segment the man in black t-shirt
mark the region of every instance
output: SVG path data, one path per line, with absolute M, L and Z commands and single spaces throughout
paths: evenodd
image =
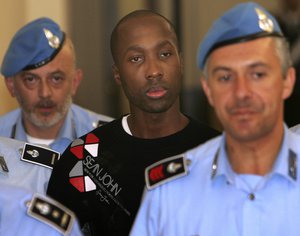
M 182 79 L 182 58 L 176 34 L 173 26 L 169 20 L 159 14 L 146 10 L 139 10 L 131 13 L 121 19 L 114 29 L 111 36 L 111 51 L 114 59 L 113 72 L 116 83 L 122 87 L 130 105 L 130 114 L 122 117 L 97 129 L 74 141 L 67 149 L 53 170 L 48 189 L 48 194 L 76 212 L 84 232 L 88 235 L 128 235 L 135 216 L 139 206 L 145 184 L 144 172 L 146 167 L 161 160 L 184 152 L 217 135 L 217 131 L 192 119 L 181 113 L 179 101 Z M 153 174 L 153 179 L 163 176 L 164 172 L 159 170 Z

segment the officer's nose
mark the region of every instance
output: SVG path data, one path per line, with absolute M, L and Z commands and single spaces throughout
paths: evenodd
M 252 93 L 251 85 L 247 78 L 239 78 L 236 80 L 235 87 L 235 94 L 237 98 L 241 99 L 250 97 Z
M 50 85 L 49 85 L 47 81 L 41 80 L 39 86 L 39 96 L 43 98 L 45 98 L 50 97 L 52 93 L 52 89 Z

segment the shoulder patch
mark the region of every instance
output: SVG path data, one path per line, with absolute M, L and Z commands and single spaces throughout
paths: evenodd
M 51 199 L 46 197 L 39 194 L 35 194 L 29 204 L 29 207 L 27 211 L 28 215 L 52 227 L 64 235 L 69 235 L 72 229 L 74 223 L 75 217 L 74 213 L 65 207 L 61 204 Z
M 146 186 L 148 190 L 150 190 L 156 187 L 179 177 L 187 175 L 188 172 L 187 167 L 187 161 L 182 153 L 179 155 L 173 156 L 162 160 L 155 163 L 149 166 L 145 169 L 145 176 Z
M 39 165 L 52 169 L 55 163 L 59 160 L 60 156 L 60 153 L 52 150 L 48 148 L 40 146 L 27 143 L 25 143 L 23 149 L 21 159 L 23 161 Z

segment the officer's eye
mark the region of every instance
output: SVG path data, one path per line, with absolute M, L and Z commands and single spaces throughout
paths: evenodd
M 227 82 L 231 80 L 233 78 L 229 75 L 223 75 L 218 77 L 218 81 L 223 82 Z
M 23 82 L 26 87 L 31 88 L 35 87 L 38 83 L 39 82 L 39 78 L 35 77 L 37 76 L 31 75 L 25 75 L 22 79 Z
M 53 75 L 51 78 L 51 82 L 55 84 L 58 84 L 63 82 L 64 81 L 64 77 L 61 75 Z
M 23 78 L 23 82 L 24 81 L 28 83 L 36 82 L 37 80 L 37 78 L 33 76 L 26 76 Z
M 260 79 L 265 77 L 266 75 L 267 77 L 267 73 L 265 72 L 260 71 L 258 72 L 254 72 L 252 75 L 253 78 L 256 79 Z

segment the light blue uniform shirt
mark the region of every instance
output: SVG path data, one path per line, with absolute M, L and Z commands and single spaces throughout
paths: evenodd
M 95 113 L 79 106 L 74 104 L 72 104 L 65 121 L 59 133 L 58 138 L 49 146 L 53 149 L 61 153 L 62 153 L 69 144 L 75 139 L 83 135 L 96 128 L 98 124 L 98 121 L 108 122 L 113 119 L 110 117 Z M 8 137 L 27 142 L 26 132 L 22 123 L 22 117 L 20 107 L 0 117 L 0 136 Z
M 300 236 L 300 169 L 299 164 L 300 144 L 300 137 L 290 131 L 285 126 L 285 133 L 282 146 L 272 170 L 267 176 L 243 175 L 236 174 L 229 164 L 225 150 L 225 136 L 218 137 L 186 153 L 186 159 L 191 161 L 188 175 L 164 184 L 146 193 L 131 233 L 132 236 L 170 236 L 248 236 L 280 236 L 284 235 L 295 236 Z M 215 163 L 216 171 L 212 170 Z
M 0 184 L 0 235 L 7 236 L 62 236 L 63 234 L 55 228 L 52 227 L 42 220 L 38 220 L 34 218 L 27 214 L 28 207 L 27 203 L 31 201 L 33 193 L 24 189 L 6 185 Z M 82 236 L 77 220 L 75 220 L 72 229 L 68 235 L 73 236 Z
M 0 166 L 0 184 L 7 184 L 22 187 L 30 190 L 34 192 L 45 194 L 47 189 L 48 183 L 52 170 L 52 169 L 39 165 L 26 162 L 21 160 L 21 154 L 25 143 L 21 141 L 16 140 L 4 137 L 0 137 L 0 155 L 4 160 L 8 169 L 8 172 L 5 172 Z M 0 201 L 0 205 L 2 204 Z
M 290 128 L 290 130 L 298 134 L 300 134 L 300 124 L 298 124 Z

